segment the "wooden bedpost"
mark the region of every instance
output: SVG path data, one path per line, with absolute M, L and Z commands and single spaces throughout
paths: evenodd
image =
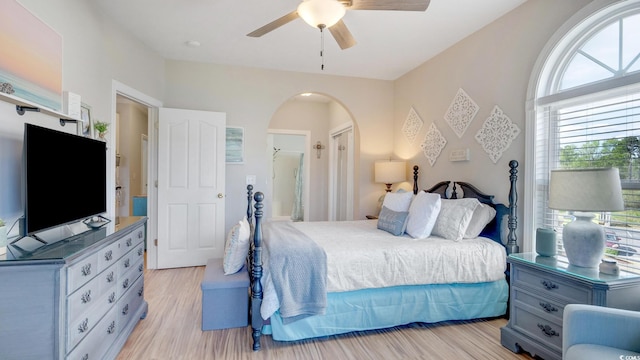
M 247 214 L 247 219 L 250 225 L 253 223 L 253 212 L 252 203 L 253 189 L 253 185 L 248 184 L 250 185 L 247 185 L 247 209 L 246 216 Z
M 510 173 L 510 181 L 509 204 L 508 229 L 509 229 L 506 246 L 507 254 L 519 253 L 519 247 L 517 243 L 517 236 L 515 232 L 517 225 L 517 191 L 516 187 L 518 162 L 514 160 L 509 161 Z
M 418 173 L 419 167 L 416 165 L 414 165 L 413 168 L 413 174 L 414 172 L 413 179 L 413 192 L 415 196 L 418 192 Z
M 261 304 L 263 295 L 263 291 L 261 283 L 262 271 L 263 271 L 261 255 L 262 249 L 262 232 L 261 227 L 263 212 L 263 204 L 264 196 L 262 192 L 256 192 L 254 197 L 255 203 L 255 223 L 253 241 L 253 257 L 251 267 L 251 319 L 253 346 L 254 351 L 260 350 L 260 339 L 263 322 L 260 311 Z

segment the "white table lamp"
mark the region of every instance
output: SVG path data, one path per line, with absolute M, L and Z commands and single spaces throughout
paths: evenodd
M 402 182 L 406 181 L 406 162 L 397 160 L 390 160 L 386 161 L 376 161 L 374 167 L 375 183 L 382 183 L 386 184 L 386 191 L 389 192 L 391 191 L 391 185 L 394 183 Z
M 597 267 L 601 260 L 605 249 L 605 235 L 603 227 L 593 222 L 594 212 L 607 212 L 624 210 L 619 172 L 617 168 L 599 168 L 591 169 L 553 170 L 550 174 L 549 208 L 560 210 L 572 211 L 575 218 L 575 220 L 563 226 L 562 239 L 567 257 L 570 265 L 590 268 Z

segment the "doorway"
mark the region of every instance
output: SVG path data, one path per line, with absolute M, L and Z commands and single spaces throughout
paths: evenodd
M 353 220 L 354 194 L 354 145 L 353 128 L 352 124 L 348 123 L 331 131 L 330 152 L 330 194 L 329 219 L 333 221 L 338 221 Z
M 310 132 L 304 131 L 269 129 L 267 142 L 268 146 L 267 153 L 271 155 L 268 164 L 271 183 L 272 205 L 272 220 L 309 221 L 309 212 L 304 210 L 309 203 L 310 168 L 309 164 Z

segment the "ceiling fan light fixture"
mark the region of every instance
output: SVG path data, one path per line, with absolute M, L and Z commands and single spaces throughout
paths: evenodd
M 338 0 L 304 0 L 297 8 L 298 15 L 308 24 L 315 28 L 321 27 L 321 24 L 328 28 L 332 26 L 342 19 L 346 12 L 345 8 Z

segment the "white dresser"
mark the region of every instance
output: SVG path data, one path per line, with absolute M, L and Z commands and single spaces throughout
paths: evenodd
M 11 247 L 7 259 L 0 261 L 0 284 L 4 285 L 0 293 L 0 359 L 71 359 L 86 360 L 115 358 L 139 320 L 146 316 L 147 304 L 144 298 L 144 248 L 146 218 L 142 217 L 122 218 L 119 227 L 111 223 L 100 229 L 88 231 L 57 243 L 39 248 L 34 251 L 24 251 L 19 245 Z

